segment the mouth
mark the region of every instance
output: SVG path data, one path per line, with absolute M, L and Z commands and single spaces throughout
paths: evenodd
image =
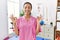
M 25 11 L 26 13 L 30 13 L 30 11 Z

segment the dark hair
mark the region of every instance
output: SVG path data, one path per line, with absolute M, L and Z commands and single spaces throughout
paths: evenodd
M 32 4 L 29 2 L 25 2 L 23 6 L 23 8 L 25 4 L 29 4 L 31 7 L 32 10 Z

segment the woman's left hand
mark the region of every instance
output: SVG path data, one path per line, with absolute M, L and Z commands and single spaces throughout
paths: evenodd
M 41 17 L 37 17 L 37 23 L 39 23 L 39 21 L 43 18 Z

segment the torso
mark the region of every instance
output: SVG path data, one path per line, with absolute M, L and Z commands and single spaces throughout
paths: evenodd
M 19 32 L 20 40 L 36 40 L 36 31 L 35 33 L 36 29 L 36 18 L 35 18 L 31 16 L 29 20 L 27 21 L 24 16 L 20 18 L 19 28 Z

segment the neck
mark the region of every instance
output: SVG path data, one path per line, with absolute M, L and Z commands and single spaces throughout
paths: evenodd
M 30 15 L 25 15 L 25 18 L 28 18 L 26 19 L 30 18 Z

